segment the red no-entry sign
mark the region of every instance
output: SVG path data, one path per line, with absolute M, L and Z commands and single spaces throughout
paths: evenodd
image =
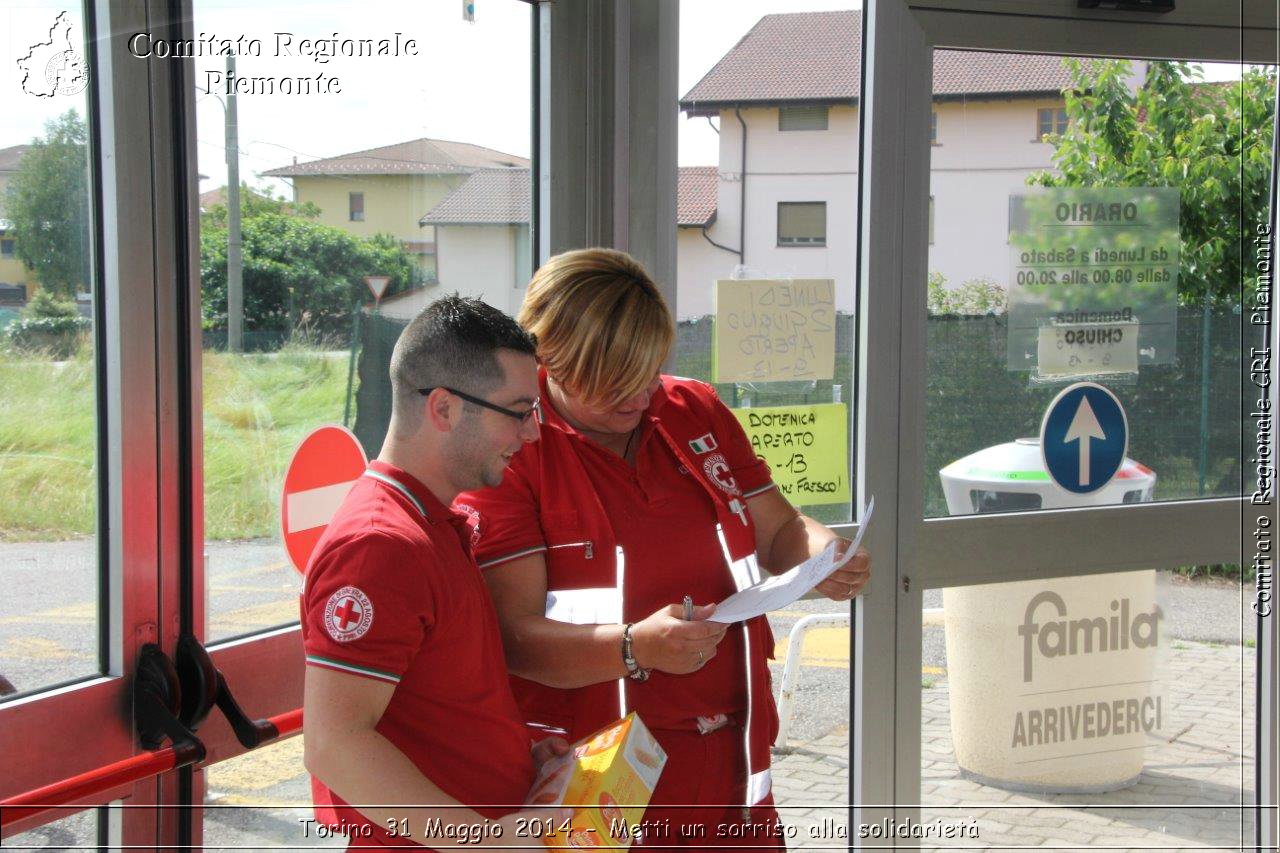
M 367 466 L 367 458 L 361 445 L 353 433 L 341 426 L 327 425 L 315 430 L 303 439 L 295 451 L 285 474 L 281 503 L 281 528 L 283 544 L 292 565 L 302 573 L 317 542 L 353 484 L 360 477 Z

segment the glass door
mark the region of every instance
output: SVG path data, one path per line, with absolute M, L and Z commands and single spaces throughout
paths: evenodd
M 7 591 L 0 618 L 0 795 L 9 797 L 137 755 L 129 693 L 140 649 L 149 642 L 171 647 L 176 638 L 178 547 L 178 457 L 172 450 L 175 376 L 158 351 L 175 327 L 156 297 L 174 291 L 153 228 L 157 201 L 148 97 L 157 69 L 128 55 L 124 33 L 145 29 L 148 18 L 144 5 L 5 3 L 1 8 L 8 45 L 0 140 L 0 416 L 0 575 Z M 5 828 L 5 844 L 44 846 L 156 844 L 165 823 L 154 808 L 170 780 L 151 778 Z M 115 800 L 131 807 L 106 811 L 91 807 Z
M 509 313 L 517 311 L 529 275 L 531 11 L 517 0 L 482 5 L 470 22 L 459 5 L 378 3 L 358 10 L 343 4 L 310 4 L 303 24 L 296 4 L 195 0 L 189 5 L 191 32 L 243 35 L 230 51 L 201 54 L 185 62 L 185 86 L 174 95 L 187 122 L 188 179 L 200 181 L 184 212 L 200 256 L 191 258 L 189 320 L 199 331 L 190 350 L 193 528 L 189 544 L 199 580 L 194 586 L 192 624 L 246 714 L 258 719 L 301 709 L 304 670 L 298 608 L 302 578 L 282 542 L 282 517 L 289 518 L 288 534 L 303 535 L 316 524 L 286 514 L 285 471 L 301 439 L 325 424 L 341 424 L 357 433 L 369 458 L 377 455 L 390 418 L 389 360 L 398 333 L 430 302 L 453 291 L 481 298 Z M 210 753 L 192 781 L 193 837 L 210 846 L 341 846 L 344 840 L 315 825 L 300 736 L 246 751 L 216 712 L 199 731 Z M 478 62 L 488 68 L 463 84 L 456 72 Z
M 1266 369 L 1250 362 L 1268 343 L 1256 316 L 1257 262 L 1269 258 L 1268 211 L 1276 76 L 1259 39 L 1269 23 L 1258 8 L 1148 12 L 1064 10 L 1052 3 L 870 3 L 868 109 L 870 163 L 863 208 L 881 214 L 863 234 L 871 316 L 871 399 L 897 403 L 884 435 L 897 439 L 881 482 L 897 484 L 892 520 L 895 560 L 894 670 L 891 737 L 863 756 L 863 770 L 892 768 L 894 807 L 862 817 L 868 843 L 1111 846 L 1253 845 L 1258 776 L 1254 685 L 1259 645 L 1270 642 L 1255 619 L 1250 540 L 1259 514 L 1242 501 L 1255 491 L 1250 435 L 1258 436 L 1255 400 L 1267 398 Z

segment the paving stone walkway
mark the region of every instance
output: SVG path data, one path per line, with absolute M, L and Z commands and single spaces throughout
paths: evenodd
M 1174 640 L 1158 672 L 1168 718 L 1160 733 L 1151 735 L 1145 766 L 1137 785 L 1107 794 L 1043 795 L 1014 793 L 962 778 L 952 750 L 948 688 L 944 677 L 923 690 L 920 824 L 951 823 L 977 827 L 977 837 L 920 843 L 924 850 L 1038 848 L 1066 850 L 1238 850 L 1254 845 L 1249 813 L 1238 807 L 1253 801 L 1254 649 Z M 841 727 L 774 757 L 774 791 L 788 829 L 788 849 L 843 849 L 853 841 L 845 824 L 848 783 L 848 729 Z M 892 840 L 870 838 L 863 845 L 892 849 Z

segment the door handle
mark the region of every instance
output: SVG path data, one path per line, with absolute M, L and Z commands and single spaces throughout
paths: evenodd
M 228 721 L 239 743 L 247 749 L 254 749 L 279 737 L 280 731 L 276 724 L 268 719 L 251 719 L 237 703 L 224 676 L 215 666 L 207 650 L 193 635 L 187 634 L 180 637 L 177 645 L 175 666 L 181 686 L 181 720 L 195 732 L 215 706 L 221 711 Z

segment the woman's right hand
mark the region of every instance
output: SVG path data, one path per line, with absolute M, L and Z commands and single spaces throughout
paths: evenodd
M 672 674 L 685 674 L 697 671 L 716 654 L 716 646 L 724 637 L 729 625 L 707 621 L 715 610 L 716 604 L 701 605 L 694 608 L 692 621 L 683 619 L 683 605 L 671 603 L 632 626 L 632 651 L 638 666 L 645 669 L 654 669 Z

